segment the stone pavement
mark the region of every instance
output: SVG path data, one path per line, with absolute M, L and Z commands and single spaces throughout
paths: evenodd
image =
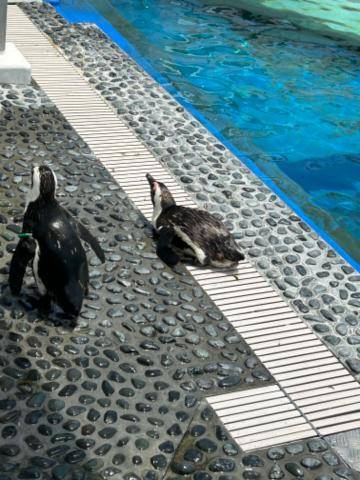
M 0 353 L 0 480 L 25 479 L 104 479 L 112 477 L 127 480 L 152 480 L 181 478 L 188 472 L 195 480 L 253 478 L 359 478 L 330 449 L 324 441 L 315 439 L 278 449 L 245 454 L 232 441 L 203 399 L 205 395 L 272 384 L 273 380 L 245 343 L 181 266 L 173 273 L 156 257 L 149 225 L 59 112 L 36 86 L 19 89 L 2 86 L 0 90 L 1 266 Z M 72 214 L 89 227 L 102 243 L 108 261 L 102 266 L 90 252 L 91 289 L 75 331 L 69 330 L 59 311 L 45 321 L 38 318 L 35 302 L 37 295 L 30 271 L 21 297 L 14 299 L 8 291 L 7 280 L 9 260 L 16 244 L 32 164 L 46 162 L 56 171 L 59 183 L 59 200 Z
M 360 274 L 353 269 L 259 179 L 253 174 L 188 112 L 135 62 L 95 26 L 86 24 L 70 25 L 47 4 L 41 6 L 33 4 L 21 6 L 42 31 L 47 34 L 69 60 L 82 71 L 86 78 L 136 133 L 154 154 L 172 173 L 189 193 L 193 195 L 199 205 L 219 214 L 233 231 L 240 244 L 254 264 L 352 373 L 360 375 L 359 345 L 360 341 L 360 292 L 359 288 Z
M 34 86 L 21 90 L 2 88 L 0 96 L 2 108 L 0 117 L 2 286 L 1 309 L 1 334 L 0 419 L 2 439 L 0 450 L 3 479 L 17 475 L 21 478 L 38 478 L 50 470 L 55 478 L 64 478 L 81 463 L 85 472 L 101 472 L 105 478 L 119 472 L 129 473 L 127 478 L 159 478 L 146 474 L 147 470 L 163 472 L 205 393 L 242 386 L 246 388 L 267 384 L 273 380 L 236 332 L 182 268 L 174 274 L 155 257 L 150 227 L 63 117 Z M 32 163 L 46 162 L 54 168 L 58 176 L 60 201 L 74 215 L 91 228 L 101 241 L 107 257 L 106 266 L 101 266 L 95 256 L 90 256 L 91 274 L 91 292 L 85 303 L 76 331 L 67 330 L 58 312 L 47 321 L 39 321 L 34 304 L 36 295 L 31 274 L 27 279 L 23 294 L 18 300 L 10 296 L 7 285 L 8 262 L 16 244 Z M 131 477 L 132 469 L 143 476 Z
M 322 438 L 245 454 L 234 442 L 204 400 L 205 395 L 270 385 L 275 382 L 246 344 L 183 268 L 171 271 L 156 258 L 149 225 L 59 112 L 36 86 L 21 89 L 0 86 L 1 270 L 2 281 L 0 337 L 0 431 L 0 480 L 20 478 L 69 479 L 104 479 L 149 480 L 191 478 L 195 480 L 228 480 L 258 478 L 302 478 L 322 480 L 359 478 L 358 474 L 347 467 Z M 21 222 L 24 196 L 29 183 L 31 164 L 44 161 L 53 166 L 59 176 L 59 200 L 98 236 L 107 254 L 107 262 L 103 267 L 89 251 L 91 270 L 91 289 L 75 331 L 69 330 L 58 312 L 46 321 L 39 320 L 34 305 L 36 295 L 31 274 L 27 278 L 24 293 L 18 300 L 10 296 L 7 285 L 8 262 L 17 240 L 16 233 Z

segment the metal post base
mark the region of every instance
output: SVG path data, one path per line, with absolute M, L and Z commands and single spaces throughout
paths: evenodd
M 6 47 L 4 51 L 0 53 L 0 84 L 2 83 L 20 85 L 25 85 L 30 83 L 31 79 L 31 66 L 14 44 L 10 43 L 6 43 Z
M 7 0 L 0 0 L 0 54 L 5 50 L 6 38 L 6 34 L 7 14 Z

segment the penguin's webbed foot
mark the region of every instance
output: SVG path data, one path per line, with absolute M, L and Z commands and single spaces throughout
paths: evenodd
M 68 327 L 69 328 L 72 330 L 74 330 L 77 326 L 77 316 L 73 315 L 65 314 L 64 316 L 64 320 L 65 320 Z
M 77 316 L 67 312 L 62 311 L 58 311 L 57 314 L 57 320 L 58 324 L 67 329 L 74 330 L 77 326 Z

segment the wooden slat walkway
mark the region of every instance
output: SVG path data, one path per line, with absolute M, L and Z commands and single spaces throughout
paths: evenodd
M 251 450 L 275 445 L 315 436 L 316 432 L 291 402 L 281 389 L 277 386 L 269 386 L 265 387 L 208 397 L 208 401 L 233 437 L 241 446 L 243 450 Z

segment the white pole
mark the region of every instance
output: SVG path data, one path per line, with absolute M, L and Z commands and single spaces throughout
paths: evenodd
M 0 83 L 20 85 L 25 85 L 30 83 L 31 79 L 31 67 L 16 46 L 10 42 L 6 44 L 7 5 L 7 0 L 0 0 Z
M 7 0 L 0 0 L 0 53 L 4 51 L 5 51 L 6 37 L 6 33 L 7 13 Z

